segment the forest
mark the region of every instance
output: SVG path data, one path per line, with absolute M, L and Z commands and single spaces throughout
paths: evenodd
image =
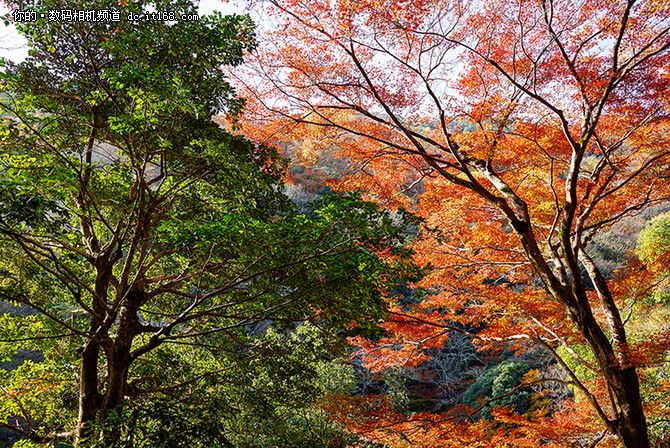
M 670 0 L 248 0 L 243 14 L 200 13 L 197 0 L 1 0 L 11 12 L 1 19 L 26 39 L 28 54 L 24 61 L 0 60 L 0 448 L 69 447 L 380 448 L 431 447 L 661 448 L 670 446 Z

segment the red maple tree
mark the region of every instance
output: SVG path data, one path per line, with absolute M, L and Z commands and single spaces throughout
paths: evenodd
M 371 420 L 345 399 L 330 405 L 340 409 L 343 422 L 374 439 L 399 446 L 412 440 L 426 446 L 468 442 L 470 436 L 488 434 L 513 443 L 569 445 L 579 436 L 593 443 L 621 444 L 627 447 L 650 447 L 648 419 L 668 411 L 652 397 L 662 397 L 668 383 L 648 380 L 664 361 L 670 339 L 667 322 L 646 318 L 667 315 L 665 305 L 642 300 L 652 287 L 648 267 L 631 261 L 610 279 L 590 255 L 587 243 L 627 217 L 670 198 L 670 122 L 668 118 L 670 75 L 670 2 L 647 0 L 496 0 L 470 3 L 458 0 L 333 1 L 313 0 L 269 0 L 258 4 L 273 25 L 245 70 L 233 73 L 249 100 L 243 130 L 256 140 L 297 144 L 312 154 L 336 146 L 356 169 L 334 184 L 338 189 L 359 190 L 386 207 L 410 207 L 440 231 L 414 245 L 418 259 L 435 267 L 422 285 L 430 294 L 414 307 L 390 305 L 389 318 L 381 325 L 389 336 L 377 342 L 356 339 L 371 369 L 419 365 L 427 359 L 426 349 L 440 347 L 453 331 L 469 334 L 483 350 L 510 341 L 517 347 L 540 346 L 553 355 L 568 377 L 563 379 L 526 377 L 525 381 L 565 381 L 582 398 L 559 412 L 519 416 L 498 409 L 491 420 L 468 424 L 452 415 L 378 416 Z M 581 376 L 573 363 L 582 364 L 591 373 Z

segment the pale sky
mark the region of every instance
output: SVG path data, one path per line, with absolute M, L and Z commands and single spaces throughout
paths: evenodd
M 0 53 L 4 56 L 16 62 L 23 60 L 27 55 L 27 49 L 25 46 L 25 39 L 17 33 L 13 26 L 7 27 L 0 20 Z M 199 3 L 199 14 L 206 15 L 214 11 L 219 11 L 225 14 L 240 13 L 244 13 L 243 0 L 201 0 Z M 5 15 L 11 11 L 0 1 L 0 17 Z

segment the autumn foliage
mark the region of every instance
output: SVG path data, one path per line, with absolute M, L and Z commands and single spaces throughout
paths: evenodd
M 666 360 L 670 336 L 665 305 L 642 299 L 653 291 L 656 267 L 632 259 L 612 276 L 603 274 L 588 244 L 627 217 L 669 199 L 670 3 L 665 1 L 551 0 L 469 2 L 456 0 L 372 1 L 272 0 L 255 5 L 273 27 L 263 38 L 251 64 L 231 74 L 248 100 L 243 132 L 257 140 L 285 146 L 291 144 L 310 154 L 338 149 L 354 169 L 332 183 L 336 189 L 363 191 L 366 196 L 389 208 L 412 208 L 436 231 L 414 245 L 417 260 L 434 268 L 421 285 L 428 294 L 415 304 L 390 302 L 382 339 L 351 339 L 371 370 L 418 366 L 431 357 L 426 350 L 441 347 L 454 331 L 469 335 L 480 350 L 540 348 L 553 356 L 563 372 L 560 378 L 524 378 L 526 382 L 564 382 L 576 395 L 558 411 L 537 410 L 521 416 L 499 407 L 490 419 L 474 420 L 460 407 L 447 414 L 407 415 L 370 407 L 373 397 L 345 398 L 329 406 L 351 430 L 392 446 L 477 446 L 475 440 L 489 440 L 487 446 L 564 446 L 585 445 L 643 447 L 664 436 L 649 430 L 663 419 L 667 381 L 655 378 Z

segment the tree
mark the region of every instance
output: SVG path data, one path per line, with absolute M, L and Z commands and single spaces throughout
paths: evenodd
M 386 207 L 413 207 L 442 233 L 414 245 L 419 260 L 432 262 L 436 269 L 421 285 L 432 294 L 411 309 L 396 307 L 383 326 L 389 336 L 375 344 L 359 339 L 369 361 L 380 368 L 394 364 L 419 365 L 427 358 L 424 349 L 440 346 L 451 330 L 469 334 L 485 349 L 508 340 L 521 349 L 525 342 L 546 348 L 566 370 L 569 378 L 542 379 L 570 384 L 590 407 L 590 414 L 599 421 L 583 434 L 589 444 L 616 437 L 625 447 L 650 447 L 647 416 L 641 393 L 645 368 L 664 362 L 662 354 L 667 348 L 667 328 L 653 337 L 662 346 L 652 351 L 638 316 L 660 311 L 639 306 L 640 291 L 632 280 L 642 271 L 630 264 L 611 280 L 606 279 L 589 254 L 588 242 L 624 218 L 668 199 L 668 106 L 670 27 L 670 3 L 650 1 L 568 1 L 552 0 L 472 2 L 446 0 L 401 2 L 270 1 L 257 3 L 276 25 L 261 43 L 253 64 L 237 72 L 239 85 L 246 85 L 249 102 L 245 132 L 259 141 L 308 141 L 313 152 L 338 144 L 358 170 L 337 183 L 340 189 L 359 190 Z M 566 362 L 567 355 L 586 365 L 591 376 L 580 376 Z M 422 189 L 417 199 L 403 193 L 418 185 Z M 478 333 L 465 330 L 484 326 Z
M 110 9 L 107 1 L 91 1 L 69 9 L 117 12 L 125 19 L 17 22 L 31 49 L 27 60 L 19 64 L 2 61 L 2 126 L 0 182 L 0 299 L 29 306 L 33 312 L 27 316 L 1 316 L 0 347 L 3 358 L 25 345 L 43 351 L 44 363 L 25 363 L 12 373 L 2 372 L 0 423 L 35 443 L 73 442 L 75 446 L 96 444 L 109 445 L 125 433 L 132 441 L 133 428 L 117 424 L 118 416 L 133 415 L 133 403 L 174 406 L 168 410 L 136 414 L 138 421 L 160 422 L 163 415 L 190 417 L 187 403 L 210 403 L 209 395 L 219 384 L 236 384 L 230 375 L 256 359 L 276 355 L 266 332 L 290 333 L 306 321 L 333 328 L 378 315 L 382 308 L 380 292 L 396 278 L 420 273 L 403 248 L 411 218 L 403 223 L 354 195 L 328 198 L 314 205 L 308 214 L 292 214 L 288 200 L 280 193 L 285 165 L 275 150 L 227 133 L 210 119 L 216 113 L 238 114 L 242 104 L 221 69 L 241 63 L 243 54 L 256 46 L 253 25 L 248 17 L 215 15 L 194 20 L 178 20 L 182 15 L 197 16 L 196 3 L 183 0 L 151 2 L 158 11 L 172 11 L 176 16 L 138 23 L 124 18 L 149 12 L 150 3 L 129 1 Z M 64 9 L 61 1 L 9 2 L 16 9 L 34 8 L 38 13 Z M 136 434 L 155 434 L 146 428 Z M 203 415 L 220 415 L 214 409 Z M 185 424 L 172 421 L 173 429 Z

